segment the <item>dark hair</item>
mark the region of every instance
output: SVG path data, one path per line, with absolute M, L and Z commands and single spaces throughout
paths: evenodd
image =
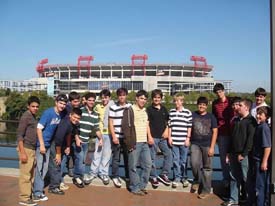
M 267 94 L 265 89 L 260 87 L 256 89 L 254 95 L 256 96 L 263 95 L 261 96 L 266 96 Z
M 159 89 L 154 89 L 151 93 L 151 98 L 153 98 L 158 95 L 160 95 L 161 99 L 163 96 L 163 94 L 161 90 Z
M 106 89 L 103 89 L 100 93 L 99 95 L 101 96 L 99 97 L 106 96 L 110 97 L 111 95 L 111 94 L 110 90 Z
M 264 113 L 267 118 L 268 119 L 271 115 L 271 108 L 267 106 L 260 106 L 262 107 L 258 107 L 257 110 L 257 114 L 259 114 Z
M 87 92 L 89 93 L 85 94 L 85 99 L 87 100 L 92 97 L 95 99 L 96 99 L 96 94 L 91 92 Z
M 232 96 L 231 103 L 232 104 L 242 101 L 241 100 L 243 99 L 241 97 L 237 96 L 233 97 Z
M 116 92 L 117 96 L 121 96 L 119 95 L 124 94 L 128 95 L 128 90 L 125 88 L 119 88 L 119 90 L 118 88 Z
M 219 90 L 224 90 L 224 88 L 223 84 L 219 83 L 216 83 L 213 88 L 213 92 L 215 93 Z
M 240 102 L 243 102 L 245 106 L 247 106 L 250 112 L 253 102 L 252 101 L 252 100 L 245 98 L 243 100 L 242 98 Z
M 76 99 L 80 99 L 80 94 L 74 91 L 73 91 L 69 93 L 69 101 L 72 101 Z
M 148 93 L 144 90 L 140 90 L 136 93 L 136 97 L 139 97 L 144 95 L 147 99 L 148 97 Z
M 76 114 L 80 116 L 82 115 L 82 110 L 79 108 L 73 108 L 70 113 L 72 114 Z
M 27 103 L 28 101 L 28 105 L 29 105 L 34 102 L 40 105 L 40 101 L 38 97 L 36 96 L 31 96 L 29 97 Z
M 197 105 L 203 103 L 207 105 L 208 105 L 208 101 L 207 97 L 201 96 L 197 99 Z
M 68 99 L 66 95 L 64 94 L 60 94 L 56 97 L 55 101 L 58 101 L 56 102 L 61 101 L 62 101 L 67 103 L 68 101 Z

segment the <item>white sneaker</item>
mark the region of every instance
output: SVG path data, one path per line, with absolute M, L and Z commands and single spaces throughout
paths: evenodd
M 183 187 L 188 187 L 189 185 L 189 181 L 187 179 L 183 179 L 182 181 Z
M 112 179 L 115 186 L 119 188 L 123 185 L 122 184 L 119 178 L 119 177 L 115 178 Z
M 172 188 L 177 188 L 178 186 L 178 182 L 173 181 L 172 184 Z
M 68 190 L 69 188 L 70 187 L 63 182 L 61 182 L 59 187 L 61 191 L 62 190 Z

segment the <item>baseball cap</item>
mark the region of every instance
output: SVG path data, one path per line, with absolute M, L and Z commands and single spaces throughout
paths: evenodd
M 66 95 L 64 94 L 59 94 L 56 98 L 55 100 L 58 101 L 62 101 L 67 103 L 68 101 L 68 99 Z

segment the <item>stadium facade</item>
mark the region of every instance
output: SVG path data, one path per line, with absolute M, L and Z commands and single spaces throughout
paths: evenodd
M 130 64 L 118 64 L 114 63 L 110 64 L 92 64 L 93 56 L 80 56 L 76 65 L 64 64 L 48 64 L 48 59 L 44 59 L 39 62 L 36 68 L 39 76 L 36 83 L 28 84 L 31 85 L 41 85 L 41 82 L 47 82 L 47 88 L 43 87 L 43 89 L 47 89 L 49 95 L 56 95 L 60 93 L 68 93 L 72 91 L 83 93 L 88 91 L 98 93 L 103 89 L 115 90 L 121 87 L 127 88 L 130 91 L 136 91 L 143 89 L 150 91 L 157 88 L 168 93 L 183 92 L 187 93 L 192 91 L 203 92 L 212 92 L 215 83 L 220 82 L 224 84 L 226 92 L 231 92 L 231 80 L 225 80 L 217 81 L 212 77 L 213 65 L 208 65 L 204 57 L 191 56 L 190 60 L 194 63 L 186 64 L 147 64 L 148 55 L 132 55 Z

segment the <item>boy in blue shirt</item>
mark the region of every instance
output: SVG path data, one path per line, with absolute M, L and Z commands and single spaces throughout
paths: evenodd
M 48 200 L 48 197 L 44 195 L 43 191 L 44 187 L 44 179 L 48 170 L 49 157 L 50 153 L 50 147 L 53 136 L 58 124 L 59 124 L 61 119 L 64 115 L 62 112 L 65 108 L 68 100 L 66 95 L 61 94 L 56 97 L 55 106 L 44 111 L 39 122 L 37 126 L 37 135 L 38 139 L 36 153 L 36 158 L 37 162 L 33 190 L 33 200 L 37 202 L 40 201 L 44 201 Z
M 254 182 L 250 186 L 250 191 L 254 191 L 253 192 L 251 200 L 254 202 L 256 196 L 257 206 L 261 206 L 268 205 L 269 196 L 270 174 L 271 163 L 270 159 L 271 147 L 271 132 L 267 122 L 270 115 L 270 108 L 267 106 L 262 106 L 257 108 L 257 112 L 256 116 L 258 124 L 255 131 L 253 147 L 253 164 L 254 174 Z

